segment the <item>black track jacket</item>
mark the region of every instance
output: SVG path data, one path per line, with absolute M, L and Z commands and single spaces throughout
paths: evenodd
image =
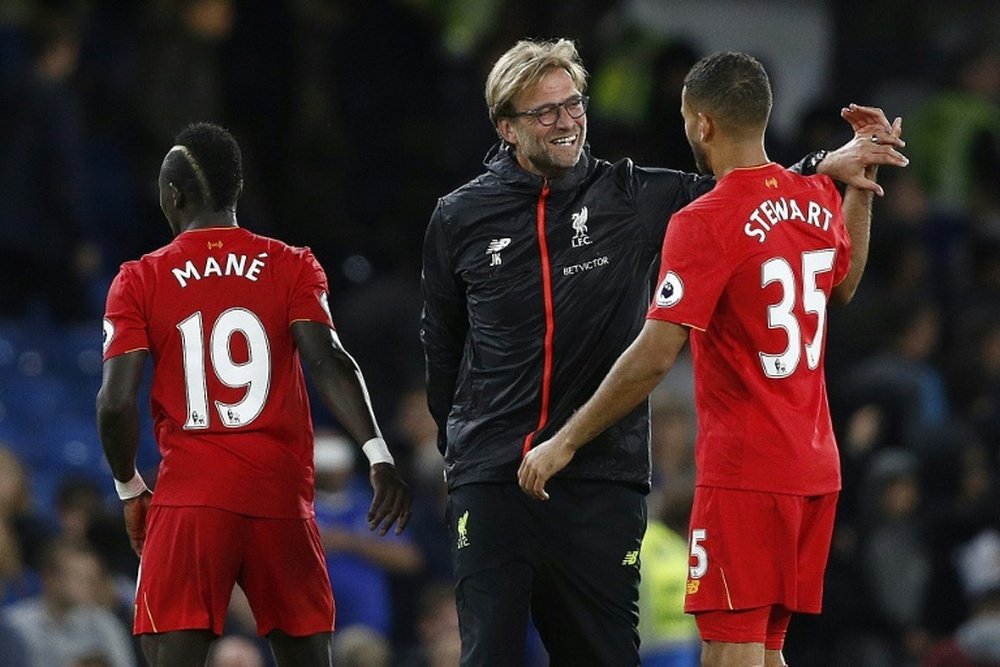
M 589 398 L 643 326 L 669 216 L 715 185 L 713 179 L 667 169 L 637 167 L 627 158 L 613 164 L 592 156 L 587 146 L 575 168 L 552 181 L 522 170 L 509 147 L 500 143 L 487 154 L 484 173 L 438 201 L 425 235 L 422 284 L 424 302 L 421 335 L 425 353 L 428 404 L 439 429 L 439 447 L 444 455 L 448 488 L 475 482 L 514 482 L 523 453 L 551 436 Z M 628 483 L 650 489 L 649 404 L 645 402 L 578 451 L 560 476 Z

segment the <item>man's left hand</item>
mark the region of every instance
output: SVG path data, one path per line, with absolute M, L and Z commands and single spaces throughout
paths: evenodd
M 905 167 L 910 161 L 896 149 L 906 145 L 901 138 L 902 119 L 897 117 L 891 126 L 880 108 L 864 107 L 853 104 L 841 110 L 842 117 L 850 123 L 855 132 L 854 138 L 843 146 L 829 153 L 817 166 L 817 171 L 847 185 L 870 191 L 882 196 L 884 192 L 880 185 L 871 178 L 873 172 L 868 168 L 881 165 Z
M 546 441 L 529 451 L 522 461 L 518 473 L 518 479 L 520 486 L 525 493 L 539 500 L 548 500 L 549 496 L 544 487 L 549 478 L 564 468 L 572 459 L 575 453 L 572 448 L 553 439 Z

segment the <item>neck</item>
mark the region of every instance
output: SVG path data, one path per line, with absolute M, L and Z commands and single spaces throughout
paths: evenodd
M 181 232 L 192 230 L 214 228 L 238 227 L 235 209 L 225 209 L 222 211 L 202 212 L 194 215 L 193 217 L 181 225 Z
M 745 141 L 722 144 L 711 157 L 712 171 L 718 181 L 734 169 L 740 168 L 761 166 L 769 162 L 763 143 L 762 137 L 759 141 Z

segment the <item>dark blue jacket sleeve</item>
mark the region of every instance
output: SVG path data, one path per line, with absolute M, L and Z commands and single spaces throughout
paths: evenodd
M 468 322 L 464 291 L 454 271 L 442 203 L 439 201 L 428 226 L 424 240 L 422 282 L 423 305 L 420 334 L 425 356 L 427 398 L 430 411 L 438 427 L 438 446 L 443 455 L 446 445 L 447 418 L 451 410 L 468 328 Z
M 701 195 L 711 190 L 715 183 L 714 178 L 669 169 L 636 167 L 631 167 L 630 184 L 634 199 L 638 206 L 644 231 L 657 246 L 662 243 L 668 221 L 673 214 Z

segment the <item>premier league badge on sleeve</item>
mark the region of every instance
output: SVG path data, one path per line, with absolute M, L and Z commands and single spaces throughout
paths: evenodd
M 103 341 L 102 343 L 103 351 L 105 354 L 112 341 L 114 333 L 114 326 L 110 320 L 105 318 L 103 321 Z
M 683 296 L 683 284 L 679 277 L 673 271 L 668 271 L 665 275 L 657 291 L 656 300 L 657 307 L 671 307 L 677 304 Z

